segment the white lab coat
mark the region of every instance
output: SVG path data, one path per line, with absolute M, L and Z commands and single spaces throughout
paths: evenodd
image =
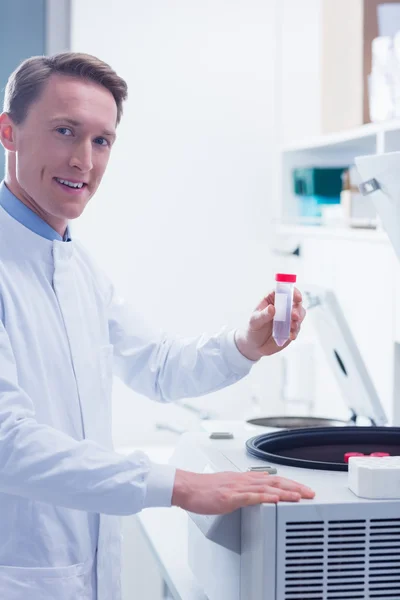
M 106 277 L 98 271 L 79 243 L 50 241 L 30 231 L 0 207 L 0 599 L 8 600 L 120 600 L 120 548 L 119 515 L 132 514 L 147 506 L 170 506 L 175 470 L 170 466 L 152 464 L 144 454 L 139 452 L 127 458 L 113 452 L 111 434 L 111 399 L 113 371 L 135 390 L 151 398 L 163 401 L 203 394 L 230 384 L 247 374 L 252 364 L 236 350 L 232 332 L 188 340 L 171 340 L 150 334 L 143 324 L 116 295 Z

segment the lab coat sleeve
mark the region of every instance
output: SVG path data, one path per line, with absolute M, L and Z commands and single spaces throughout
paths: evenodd
M 18 384 L 17 368 L 9 337 L 0 319 L 0 492 L 21 496 L 37 501 L 55 504 L 69 508 L 98 513 L 121 515 L 133 514 L 148 506 L 170 506 L 175 470 L 172 466 L 153 464 L 144 453 L 138 452 L 126 457 L 107 450 L 89 440 L 78 441 L 47 425 L 37 422 L 32 400 Z
M 234 338 L 234 331 L 222 330 L 214 335 L 203 335 L 191 338 L 171 338 L 165 335 L 153 333 L 123 299 L 117 297 L 111 287 L 108 305 L 110 340 L 114 347 L 114 357 L 115 373 L 132 389 L 150 398 L 163 402 L 204 395 L 230 385 L 247 375 L 255 363 L 242 355 L 237 348 Z

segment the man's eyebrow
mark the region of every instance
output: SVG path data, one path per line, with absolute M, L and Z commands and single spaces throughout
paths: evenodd
M 82 123 L 74 119 L 68 118 L 70 117 L 65 117 L 61 115 L 61 116 L 51 119 L 51 123 L 56 122 L 61 122 L 69 124 L 73 126 L 78 127 L 82 126 Z M 116 137 L 116 132 L 114 131 L 107 130 L 103 130 L 101 134 L 114 138 Z

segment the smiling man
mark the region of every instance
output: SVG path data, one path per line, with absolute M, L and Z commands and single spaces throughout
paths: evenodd
M 16 90 L 10 81 L 6 95 L 4 113 L 1 118 L 3 144 L 7 152 L 8 165 L 5 181 L 8 188 L 29 208 L 62 236 L 65 232 L 66 222 L 79 216 L 97 189 L 104 173 L 115 138 L 115 128 L 121 116 L 122 102 L 126 95 L 126 85 L 116 77 L 111 83 L 112 73 L 108 74 L 108 89 L 106 76 L 102 86 L 89 79 L 63 74 L 63 68 L 68 69 L 68 58 L 58 60 L 59 70 L 49 78 L 48 68 L 40 67 L 40 59 L 34 58 L 25 63 L 20 89 Z
M 256 360 L 280 350 L 272 338 L 273 294 L 261 300 L 245 329 L 190 339 L 166 338 L 149 330 L 115 292 L 107 277 L 96 267 L 82 245 L 69 237 L 68 222 L 80 216 L 99 186 L 108 163 L 127 92 L 126 83 L 104 62 L 86 54 L 65 53 L 49 57 L 34 57 L 22 63 L 10 77 L 5 92 L 4 112 L 0 115 L 0 138 L 6 152 L 6 174 L 0 186 L 0 598 L 7 600 L 120 600 L 120 538 L 117 515 L 130 515 L 146 507 L 176 505 L 194 512 L 216 514 L 263 502 L 294 501 L 314 495 L 302 485 L 278 477 L 254 473 L 199 474 L 176 470 L 172 466 L 153 464 L 143 452 L 124 457 L 113 452 L 111 433 L 111 394 L 113 373 L 139 393 L 163 402 L 206 394 L 234 383 L 247 374 Z M 305 314 L 297 289 L 292 316 L 291 340 L 296 337 Z

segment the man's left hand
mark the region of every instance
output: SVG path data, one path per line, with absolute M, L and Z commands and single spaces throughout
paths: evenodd
M 272 336 L 273 326 L 273 318 L 275 314 L 274 300 L 275 298 L 275 292 L 271 293 L 260 302 L 253 313 L 246 329 L 235 331 L 235 342 L 240 352 L 249 359 L 255 361 L 264 356 L 272 355 L 287 347 L 298 336 L 302 322 L 305 318 L 306 312 L 302 304 L 302 296 L 299 290 L 295 287 L 294 292 L 291 319 L 290 336 L 288 341 L 281 347 L 278 346 Z

